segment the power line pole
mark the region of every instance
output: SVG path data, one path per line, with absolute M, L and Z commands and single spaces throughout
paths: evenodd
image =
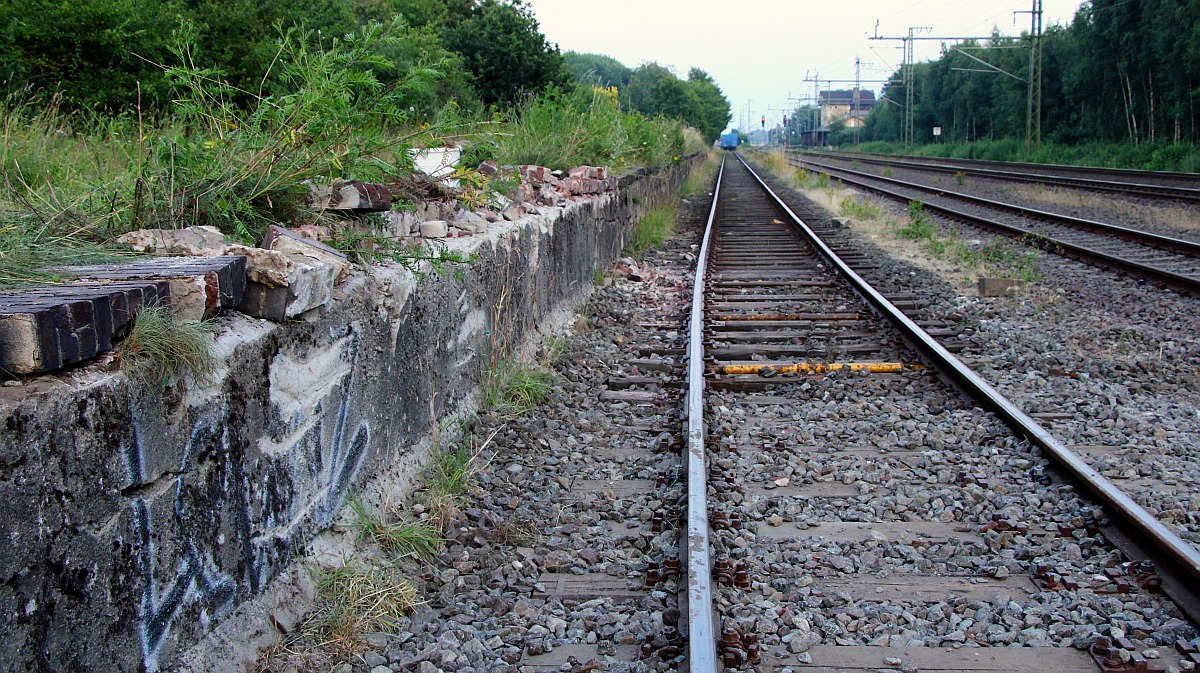
M 907 37 L 904 43 L 904 82 L 906 99 L 904 125 L 904 142 L 906 147 L 911 146 L 915 135 L 914 130 L 915 93 L 914 30 L 931 30 L 931 28 L 919 28 L 909 27 Z
M 862 64 L 859 57 L 856 56 L 855 71 L 855 80 L 851 112 L 850 116 L 852 120 L 858 120 L 853 127 L 854 131 L 853 136 L 853 141 L 856 145 L 859 141 L 860 125 L 863 121 L 858 116 L 861 111 L 861 68 Z M 867 63 L 868 67 L 873 64 Z
M 1027 158 L 1031 154 L 1033 146 L 1040 145 L 1041 139 L 1042 77 L 1042 36 L 1043 0 L 1033 0 L 1030 12 L 1031 18 L 1030 38 L 1031 42 L 1027 100 L 1027 121 L 1026 154 Z
M 891 37 L 875 35 L 869 40 L 899 40 L 903 42 L 904 54 L 904 63 L 902 67 L 902 79 L 905 90 L 904 119 L 904 141 L 906 146 L 910 146 L 914 142 L 915 132 L 915 41 L 922 40 L 948 41 L 967 40 L 990 40 L 990 36 L 986 37 L 968 36 L 954 36 L 950 37 L 940 36 L 917 35 L 933 31 L 931 27 L 910 27 L 906 36 Z

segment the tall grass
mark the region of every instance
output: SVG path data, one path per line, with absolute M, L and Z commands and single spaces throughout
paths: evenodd
M 172 318 L 166 307 L 157 307 L 142 308 L 138 313 L 129 335 L 121 345 L 122 367 L 131 378 L 146 380 L 172 378 L 186 373 L 199 381 L 208 379 L 216 369 L 216 359 L 212 350 L 212 333 L 215 325 L 208 322 L 177 324 Z
M 712 187 L 714 178 L 720 164 L 720 151 L 709 148 L 706 152 L 706 156 L 704 162 L 689 174 L 682 188 L 682 196 L 686 197 L 708 192 Z
M 555 90 L 539 96 L 532 96 L 516 110 L 510 125 L 501 132 L 497 141 L 499 155 L 508 163 L 541 165 L 557 169 L 565 169 L 580 165 L 604 165 L 618 167 L 633 165 L 669 165 L 691 151 L 696 151 L 705 144 L 697 131 L 685 128 L 678 122 L 661 118 L 647 119 L 639 113 L 621 111 L 615 89 L 579 85 L 565 92 Z
M 650 248 L 660 245 L 674 234 L 678 215 L 678 203 L 673 200 L 658 206 L 646 213 L 635 223 L 629 240 L 626 245 L 626 251 L 631 254 L 638 254 Z
M 110 261 L 122 253 L 110 244 L 116 236 L 136 228 L 213 225 L 233 239 L 256 244 L 270 223 L 297 225 L 325 220 L 323 212 L 308 202 L 309 184 L 327 184 L 338 178 L 395 182 L 412 171 L 411 148 L 442 143 L 447 136 L 475 135 L 502 164 L 534 163 L 562 169 L 578 165 L 668 165 L 703 144 L 698 134 L 674 120 L 650 119 L 620 109 L 615 90 L 587 87 L 530 96 L 507 121 L 494 122 L 468 118 L 453 104 L 429 119 L 406 103 L 430 90 L 444 74 L 437 65 L 408 67 L 401 72 L 385 55 L 405 38 L 400 20 L 389 26 L 370 24 L 357 33 L 324 40 L 296 28 L 281 33 L 268 93 L 242 91 L 223 80 L 219 72 L 197 63 L 198 55 L 185 43 L 173 47 L 174 63 L 163 66 L 177 96 L 171 108 L 151 113 L 135 109 L 115 116 L 63 110 L 54 99 L 48 106 L 22 91 L 0 101 L 0 286 L 56 280 L 44 267 L 79 262 Z M 336 237 L 357 257 L 421 258 L 421 253 L 386 243 L 370 232 Z M 501 178 L 494 183 L 484 180 L 462 200 L 484 202 L 492 189 L 504 189 Z

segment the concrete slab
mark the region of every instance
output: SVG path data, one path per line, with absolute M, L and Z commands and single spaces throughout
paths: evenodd
M 556 647 L 553 651 L 544 654 L 524 657 L 518 665 L 522 673 L 544 673 L 561 671 L 563 666 L 574 661 L 580 664 L 586 664 L 593 661 L 604 665 L 599 670 L 608 670 L 608 665 L 615 663 L 630 663 L 638 661 L 639 649 L 636 645 L 618 645 L 611 654 L 600 655 L 598 646 L 593 644 L 572 644 Z
M 973 542 L 980 539 L 971 526 L 958 523 L 928 522 L 886 522 L 872 523 L 850 522 L 822 522 L 817 526 L 802 530 L 790 523 L 777 527 L 760 527 L 758 534 L 759 539 L 772 539 L 796 537 L 817 537 L 848 542 L 863 542 L 874 539 L 887 541 L 897 544 L 943 544 L 952 536 L 964 542 Z
M 819 645 L 808 650 L 806 661 L 801 661 L 800 655 L 780 653 L 774 649 L 764 654 L 762 670 L 777 671 L 786 666 L 807 673 L 851 673 L 887 671 L 900 671 L 902 666 L 907 663 L 924 673 L 945 672 L 979 672 L 1012 673 L 1016 671 L 1036 671 L 1040 673 L 1095 673 L 1096 666 L 1084 651 L 1064 648 L 1039 648 L 1005 647 L 948 649 L 944 648 L 909 647 L 844 646 Z M 894 666 L 887 664 L 884 659 L 898 659 L 903 663 Z
M 552 598 L 558 600 L 591 600 L 597 598 L 609 598 L 621 600 L 639 599 L 647 595 L 647 591 L 642 588 L 640 582 L 624 577 L 615 577 L 600 573 L 590 573 L 579 575 L 568 573 L 543 573 L 539 579 L 543 589 L 535 589 L 532 595 L 536 598 Z

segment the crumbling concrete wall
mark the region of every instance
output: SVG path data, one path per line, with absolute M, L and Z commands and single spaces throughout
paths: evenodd
M 6 542 L 0 556 L 0 671 L 168 671 L 183 651 L 302 556 L 314 535 L 332 523 L 351 490 L 416 458 L 411 448 L 421 444 L 438 418 L 470 401 L 490 352 L 501 337 L 516 345 L 531 339 L 542 317 L 581 302 L 590 290 L 596 269 L 617 258 L 634 218 L 657 201 L 675 196 L 687 167 L 625 179 L 621 192 L 498 228 L 464 243 L 478 258 L 458 271 L 417 279 L 404 268 L 377 268 L 351 276 L 329 306 L 282 325 L 228 313 L 216 342 L 221 368 L 207 385 L 173 381 L 137 384 L 95 365 L 0 387 L 0 525 Z

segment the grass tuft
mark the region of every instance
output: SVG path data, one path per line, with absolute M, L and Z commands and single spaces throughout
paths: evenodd
M 678 204 L 674 201 L 657 207 L 642 216 L 634 226 L 630 239 L 626 246 L 626 252 L 633 255 L 639 254 L 650 248 L 660 245 L 674 234 L 678 213 Z
M 169 379 L 186 374 L 198 381 L 208 380 L 215 370 L 216 360 L 212 350 L 212 335 L 216 325 L 211 321 L 183 324 L 176 324 L 165 307 L 149 307 L 141 310 L 136 316 L 132 330 L 121 346 L 119 351 L 123 368 L 129 377 L 142 380 Z
M 322 608 L 315 618 L 317 629 L 325 641 L 323 645 L 347 654 L 362 651 L 364 634 L 378 632 L 395 632 L 397 621 L 414 611 L 420 603 L 415 588 L 394 569 L 388 568 L 348 565 L 337 568 L 318 568 L 312 570 Z
M 356 498 L 351 501 L 350 505 L 356 517 L 356 526 L 361 534 L 371 539 L 390 553 L 402 556 L 411 556 L 427 562 L 432 561 L 440 550 L 444 541 L 428 522 L 388 522 L 382 517 L 368 512 L 362 501 Z
M 548 398 L 554 378 L 553 373 L 542 368 L 505 359 L 486 371 L 481 389 L 481 403 L 484 408 L 510 413 L 515 415 L 525 413 Z

